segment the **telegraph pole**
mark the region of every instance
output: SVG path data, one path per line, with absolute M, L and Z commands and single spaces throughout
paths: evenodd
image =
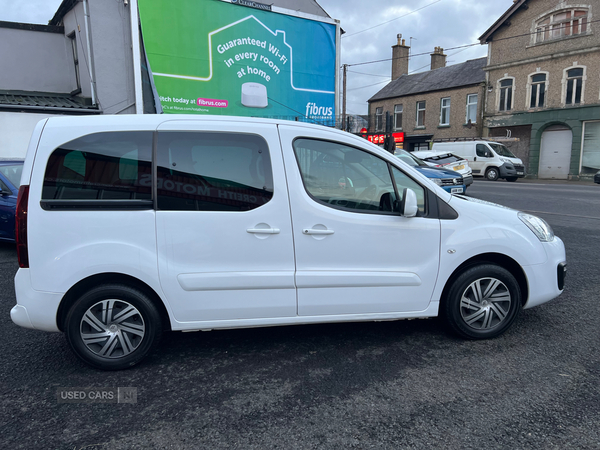
M 342 112 L 342 130 L 346 131 L 346 88 L 347 68 L 348 64 L 343 64 L 343 85 Z

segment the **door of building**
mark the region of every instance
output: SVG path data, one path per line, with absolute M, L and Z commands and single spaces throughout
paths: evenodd
M 572 131 L 562 126 L 550 127 L 543 132 L 541 142 L 540 161 L 538 174 L 540 178 L 563 179 L 568 179 L 571 158 L 572 136 Z

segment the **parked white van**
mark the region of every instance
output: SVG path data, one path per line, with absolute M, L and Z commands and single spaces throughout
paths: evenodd
M 474 176 L 483 176 L 489 180 L 494 181 L 500 178 L 513 182 L 526 175 L 525 168 L 521 159 L 516 157 L 507 147 L 500 143 L 487 141 L 459 141 L 455 142 L 434 142 L 431 150 L 449 152 L 466 159 L 472 170 Z
M 155 347 L 163 330 L 189 331 L 348 321 L 374 321 L 444 316 L 451 329 L 467 339 L 493 338 L 508 330 L 522 308 L 531 308 L 561 295 L 565 272 L 565 246 L 543 219 L 486 202 L 449 194 L 396 157 L 361 138 L 338 130 L 295 122 L 216 116 L 141 115 L 51 118 L 42 120 L 33 131 L 23 171 L 17 209 L 17 248 L 20 268 L 15 277 L 17 304 L 10 313 L 17 325 L 40 330 L 64 332 L 74 352 L 90 365 L 103 369 L 123 369 L 138 363 Z

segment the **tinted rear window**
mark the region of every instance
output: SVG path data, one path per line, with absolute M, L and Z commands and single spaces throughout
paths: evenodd
M 152 187 L 151 166 L 152 144 L 152 132 L 108 132 L 88 135 L 69 142 L 62 145 L 51 154 L 46 168 L 42 196 L 43 200 L 110 200 L 137 199 L 150 200 Z
M 205 132 L 160 132 L 158 140 L 157 182 L 158 194 L 158 209 L 165 210 L 225 211 L 248 211 L 259 207 L 268 202 L 273 196 L 273 183 L 269 151 L 266 141 L 258 135 Z

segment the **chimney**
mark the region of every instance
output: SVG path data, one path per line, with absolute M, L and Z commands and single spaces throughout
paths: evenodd
M 433 70 L 447 66 L 446 65 L 446 56 L 448 56 L 443 53 L 443 48 L 439 47 L 435 47 L 434 51 L 435 52 L 431 54 L 431 70 Z
M 391 78 L 394 80 L 403 75 L 408 74 L 409 58 L 408 59 L 410 47 L 405 45 L 405 39 L 402 39 L 402 34 L 398 34 L 397 37 L 398 40 L 397 45 L 392 46 L 392 74 Z

